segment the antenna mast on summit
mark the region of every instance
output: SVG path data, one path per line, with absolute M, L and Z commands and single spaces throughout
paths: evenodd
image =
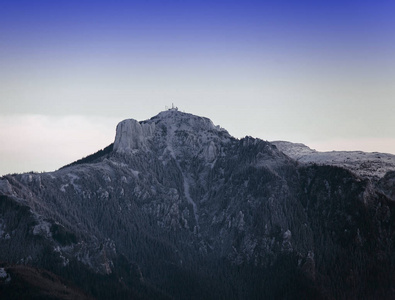
M 175 108 L 174 103 L 172 103 L 172 107 L 167 110 L 176 111 L 178 111 L 178 107 L 176 107 Z

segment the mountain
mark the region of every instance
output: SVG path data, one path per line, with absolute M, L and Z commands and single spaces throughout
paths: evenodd
M 395 171 L 391 168 L 383 177 L 368 176 L 328 162 L 304 163 L 278 144 L 248 137 L 238 140 L 206 118 L 170 109 L 146 121 L 124 120 L 118 124 L 114 143 L 99 151 L 54 172 L 18 174 L 3 176 L 0 181 L 0 261 L 19 267 L 34 267 L 69 281 L 89 297 L 100 299 L 240 299 L 390 299 L 395 297 L 395 256 L 394 215 Z M 0 292 L 8 291 L 13 279 L 12 273 L 9 280 L 0 281 Z

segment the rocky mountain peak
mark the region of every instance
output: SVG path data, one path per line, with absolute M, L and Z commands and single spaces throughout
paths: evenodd
M 147 150 L 153 147 L 165 149 L 173 157 L 178 156 L 187 149 L 190 154 L 196 155 L 203 149 L 202 155 L 206 157 L 208 161 L 212 161 L 216 155 L 219 143 L 224 142 L 232 138 L 227 131 L 219 126 L 215 126 L 210 119 L 187 113 L 181 112 L 176 109 L 172 109 L 161 112 L 150 119 L 140 122 L 133 119 L 128 119 L 121 122 L 117 125 L 116 134 L 114 145 L 114 151 L 128 153 L 137 150 Z

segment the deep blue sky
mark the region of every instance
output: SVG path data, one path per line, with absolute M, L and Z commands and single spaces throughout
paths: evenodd
M 102 124 L 111 124 L 105 134 L 90 143 L 77 143 L 86 147 L 76 151 L 61 147 L 75 156 L 64 156 L 61 164 L 88 154 L 110 143 L 113 138 L 116 122 L 126 118 L 147 119 L 174 102 L 181 110 L 208 117 L 237 137 L 250 135 L 270 140 L 281 139 L 304 143 L 322 150 L 360 149 L 370 151 L 395 152 L 394 122 L 395 102 L 395 2 L 391 1 L 41 1 L 0 1 L 0 122 L 5 125 L 0 129 L 0 143 L 11 140 L 11 144 L 20 145 L 36 139 L 34 134 L 23 136 L 23 120 L 30 120 L 25 126 L 41 128 L 40 140 L 49 144 L 54 133 L 45 129 L 47 124 L 56 123 L 59 132 L 63 132 L 60 124 L 67 124 L 67 130 L 75 126 L 79 135 L 93 136 L 92 125 L 82 128 L 80 124 L 90 124 L 94 118 L 100 118 Z M 5 151 L 3 146 L 1 168 L 14 168 L 9 162 L 19 163 L 16 172 L 28 164 L 16 156 L 15 146 Z M 59 165 L 59 159 L 47 167 L 43 165 L 35 168 L 49 169 Z M 69 148 L 77 148 L 68 132 Z M 73 124 L 76 116 L 82 122 Z M 35 153 L 30 152 L 26 157 L 34 157 Z

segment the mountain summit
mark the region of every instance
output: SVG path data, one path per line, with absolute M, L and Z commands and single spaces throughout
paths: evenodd
M 42 274 L 49 271 L 72 282 L 90 297 L 102 299 L 257 299 L 394 298 L 395 260 L 395 240 L 394 171 L 390 169 L 381 177 L 360 175 L 352 170 L 321 161 L 317 163 L 306 163 L 292 155 L 297 147 L 279 142 L 273 143 L 249 137 L 237 139 L 208 119 L 171 109 L 144 121 L 124 120 L 118 124 L 114 143 L 94 154 L 53 172 L 8 175 L 0 178 L 0 261 L 6 262 L 0 268 L 0 292 L 18 299 L 18 288 L 24 282 L 10 264 L 34 266 Z M 302 146 L 304 155 L 314 153 Z
M 231 137 L 226 130 L 214 125 L 209 119 L 178 111 L 179 110 L 172 109 L 160 113 L 156 116 L 148 120 L 140 122 L 133 119 L 128 119 L 121 122 L 117 125 L 116 135 L 114 145 L 114 151 L 123 153 L 132 152 L 139 149 L 146 150 L 159 145 L 164 145 L 166 150 L 175 157 L 174 148 L 179 155 L 182 149 L 195 155 L 195 151 L 203 150 L 207 156 L 207 160 L 213 160 L 216 154 L 215 143 L 222 139 L 230 139 Z

